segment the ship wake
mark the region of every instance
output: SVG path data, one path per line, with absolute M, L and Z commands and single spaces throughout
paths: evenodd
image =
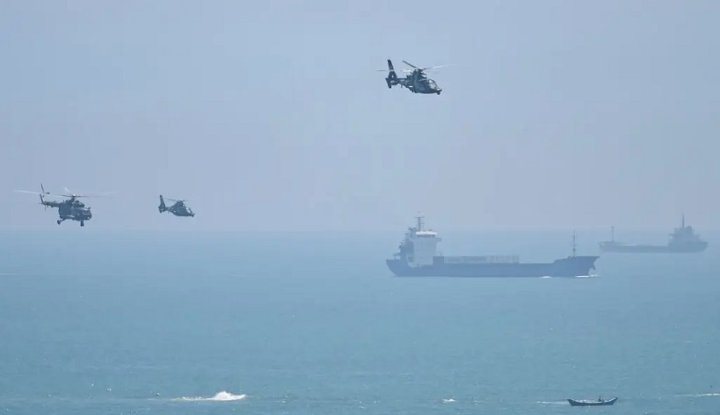
M 598 278 L 599 276 L 599 274 L 595 273 L 590 273 L 592 274 L 584 275 L 580 275 L 574 277 L 576 278 Z
M 241 394 L 237 395 L 226 391 L 221 391 L 210 397 L 194 396 L 196 397 L 182 397 L 173 399 L 177 401 L 194 402 L 226 402 L 239 401 L 243 400 L 247 398 L 247 394 Z
M 711 393 L 707 393 L 689 394 L 681 395 L 679 396 L 686 397 L 694 398 L 711 397 L 720 397 L 720 392 L 709 392 Z

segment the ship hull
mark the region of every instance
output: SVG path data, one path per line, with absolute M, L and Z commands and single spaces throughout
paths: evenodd
M 614 405 L 618 398 L 616 397 L 606 401 L 600 400 L 596 401 L 582 400 L 567 399 L 571 406 L 605 406 Z
M 588 276 L 598 256 L 576 256 L 557 260 L 551 263 L 490 263 L 486 264 L 460 263 L 445 263 L 441 260 L 437 260 L 431 265 L 420 267 L 411 267 L 404 261 L 400 259 L 390 259 L 386 261 L 388 267 L 396 276 L 409 277 L 498 277 L 502 278 L 515 277 L 521 278 L 550 276 L 555 277 L 565 277 Z
M 705 241 L 692 244 L 686 244 L 674 246 L 672 245 L 627 245 L 615 243 L 601 243 L 600 248 L 602 252 L 613 253 L 692 253 L 701 252 L 706 249 L 708 244 Z

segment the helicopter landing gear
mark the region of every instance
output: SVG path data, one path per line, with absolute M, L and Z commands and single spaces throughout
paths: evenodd
M 84 221 L 80 221 L 80 226 L 83 227 L 84 227 Z
M 63 221 L 59 219 L 58 221 L 57 219 L 57 223 L 59 226 L 62 222 Z

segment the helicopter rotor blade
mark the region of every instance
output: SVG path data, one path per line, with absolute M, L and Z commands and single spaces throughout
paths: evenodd
M 414 70 L 410 69 L 395 69 L 394 71 L 408 74 L 414 72 Z M 388 72 L 388 69 L 377 69 L 374 71 L 381 72 Z
M 15 192 L 20 193 L 35 194 L 33 195 L 48 196 L 67 197 L 71 197 L 69 196 L 60 194 L 56 194 L 45 191 L 45 192 L 30 191 L 24 190 L 15 190 Z
M 116 191 L 107 191 L 109 192 L 94 193 L 90 193 L 82 195 L 76 195 L 76 197 L 80 196 L 81 197 L 91 197 L 95 198 L 100 197 L 109 197 L 117 193 Z
M 111 192 L 94 193 L 82 194 L 78 194 L 70 192 L 66 194 L 53 194 L 53 195 L 62 197 L 71 198 L 86 198 L 90 197 L 94 198 L 101 197 L 108 197 L 116 193 L 115 191 L 109 191 Z M 45 193 L 50 195 L 52 193 Z
M 421 70 L 426 71 L 430 71 L 440 69 L 445 67 L 454 66 L 451 64 L 447 64 L 443 65 L 439 65 L 422 68 Z
M 53 193 L 46 191 L 42 188 L 42 192 L 23 190 L 14 190 L 14 192 L 44 196 L 51 196 L 69 198 L 75 198 L 102 197 L 108 197 L 117 192 L 114 191 L 100 193 L 84 194 L 77 194 L 70 192 L 65 193 L 67 194 L 59 194 Z M 65 188 L 66 191 L 70 189 Z
M 402 62 L 411 67 L 415 69 L 421 69 L 416 66 L 404 60 Z
M 65 192 L 64 194 L 60 194 L 59 196 L 70 198 L 74 198 L 83 197 L 83 195 L 75 194 L 67 187 L 63 187 L 63 188 Z

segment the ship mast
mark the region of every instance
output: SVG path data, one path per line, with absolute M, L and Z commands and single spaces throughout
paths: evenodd
M 572 237 L 572 257 L 575 257 L 576 255 L 576 233 L 574 230 Z
M 423 223 L 424 217 L 422 216 L 418 216 L 416 217 L 417 221 L 417 231 L 422 231 L 424 222 Z

